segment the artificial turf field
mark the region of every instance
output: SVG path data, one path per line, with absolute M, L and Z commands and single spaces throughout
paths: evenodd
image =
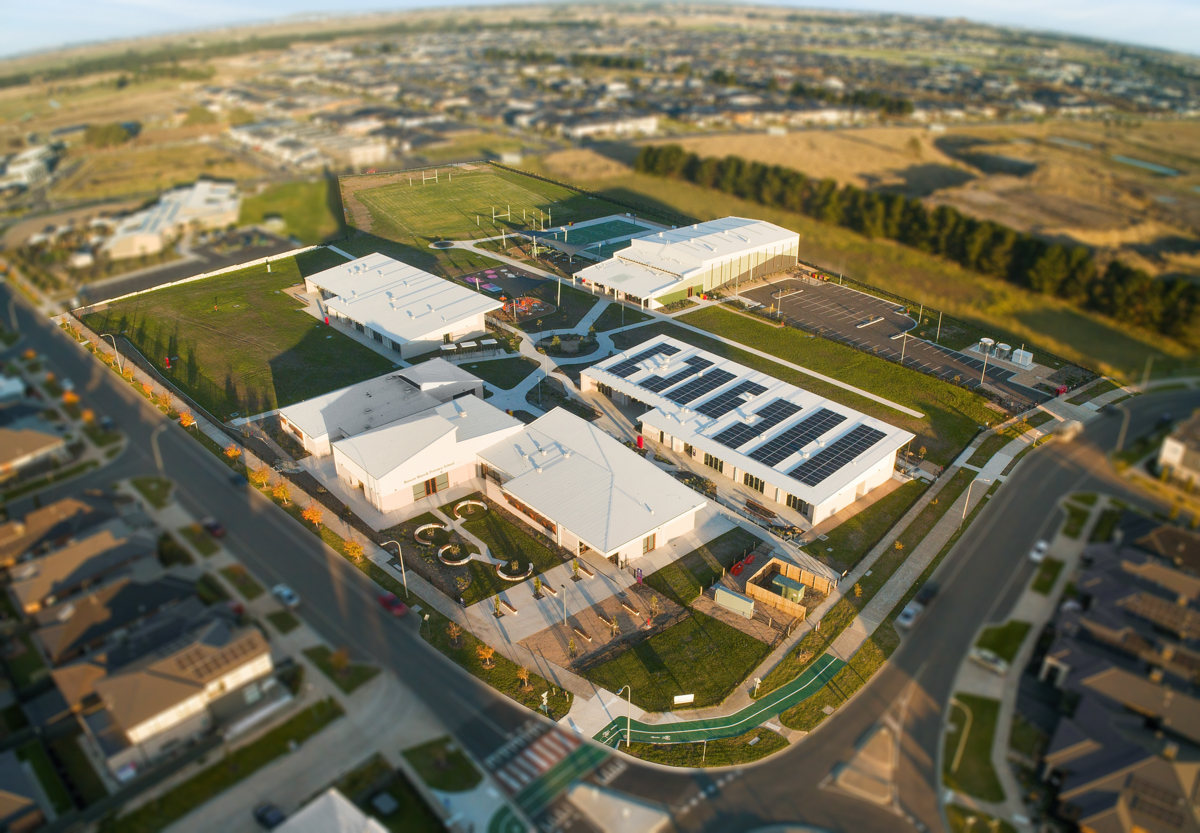
M 364 245 L 373 246 L 417 267 L 455 277 L 496 262 L 461 250 L 434 250 L 428 244 L 440 240 L 479 239 L 498 235 L 504 230 L 538 229 L 544 216 L 549 227 L 627 212 L 623 207 L 555 184 L 485 165 L 439 170 L 439 182 L 421 182 L 419 171 L 410 186 L 407 173 L 343 177 L 340 182 L 348 222 L 362 234 L 342 247 L 358 255 Z M 510 215 L 492 221 L 492 209 Z
M 388 372 L 395 363 L 300 311 L 298 302 L 281 291 L 301 281 L 304 277 L 346 261 L 340 255 L 322 248 L 296 256 L 272 261 L 270 274 L 263 265 L 139 295 L 83 316 L 82 321 L 97 333 L 124 334 L 153 366 L 202 407 L 223 422 L 236 415 L 254 415 Z M 165 367 L 164 356 L 174 357 L 170 371 Z

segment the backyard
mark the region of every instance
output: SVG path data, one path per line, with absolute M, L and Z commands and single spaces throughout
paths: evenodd
M 198 281 L 149 292 L 102 307 L 83 316 L 83 322 L 95 332 L 123 335 L 156 369 L 209 413 L 224 421 L 237 414 L 253 414 L 289 404 L 388 372 L 395 363 L 298 310 L 299 303 L 282 291 L 301 281 L 303 277 L 346 261 L 338 255 L 322 248 L 296 256 L 272 261 L 269 272 L 261 265 Z M 164 357 L 172 357 L 168 370 Z

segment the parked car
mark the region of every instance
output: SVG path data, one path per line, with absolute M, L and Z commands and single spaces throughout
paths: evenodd
M 914 600 L 909 603 L 896 618 L 895 625 L 902 628 L 909 628 L 913 625 L 924 609 L 924 605 Z
M 262 802 L 254 807 L 253 812 L 254 820 L 264 829 L 269 830 L 274 829 L 282 825 L 286 820 L 286 815 L 275 805 L 268 802 Z
M 100 425 L 103 430 L 107 432 L 112 432 L 115 428 L 115 424 L 112 418 L 108 416 L 103 416 L 100 420 Z
M 243 488 L 248 486 L 248 481 L 245 476 L 238 472 L 231 472 L 229 476 L 229 482 L 236 488 Z
M 394 593 L 387 592 L 379 595 L 378 599 L 382 607 L 396 617 L 403 616 L 408 610 L 407 605 L 398 598 Z
M 221 523 L 211 516 L 207 516 L 200 521 L 202 527 L 214 538 L 221 538 L 226 534 L 226 530 Z
M 1048 551 L 1049 543 L 1044 540 L 1038 540 L 1029 553 L 1030 560 L 1035 564 L 1041 564 L 1044 560 Z
M 271 591 L 273 596 L 288 609 L 294 609 L 298 607 L 300 603 L 300 598 L 297 593 L 285 584 L 280 583 L 274 586 Z
M 937 582 L 930 580 L 925 582 L 915 595 L 914 600 L 924 606 L 928 605 L 936 595 L 939 589 Z
M 970 659 L 988 670 L 1001 676 L 1005 675 L 1009 668 L 1009 663 L 994 652 L 989 649 L 977 647 L 972 647 L 969 653 Z

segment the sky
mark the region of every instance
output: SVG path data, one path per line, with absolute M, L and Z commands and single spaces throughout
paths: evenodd
M 256 0 L 252 3 L 215 0 L 0 0 L 0 58 L 67 45 L 276 19 L 296 14 L 350 12 L 356 2 L 339 4 L 330 0 Z M 864 11 L 882 11 L 942 17 L 963 17 L 980 22 L 1080 35 L 1200 54 L 1200 2 L 1196 0 L 956 0 L 824 0 L 812 6 L 780 0 L 766 0 L 774 5 Z M 379 4 L 366 0 L 360 11 L 396 10 L 454 5 L 484 5 L 490 0 L 443 0 L 439 3 L 417 0 Z

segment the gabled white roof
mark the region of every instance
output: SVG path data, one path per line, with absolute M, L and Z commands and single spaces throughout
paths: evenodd
M 463 383 L 479 383 L 479 378 L 458 366 L 439 357 L 435 357 L 399 371 L 399 375 L 416 387 L 422 390 L 431 390 L 448 384 Z
M 281 414 L 311 438 L 319 438 L 327 435 L 334 439 L 354 436 L 435 407 L 440 403 L 435 397 L 418 389 L 401 377 L 401 370 L 393 372 L 309 399 L 280 409 Z
M 328 307 L 400 343 L 420 340 L 454 330 L 459 322 L 501 308 L 501 303 L 485 294 L 470 290 L 379 253 L 375 253 L 307 277 L 306 281 L 336 296 L 327 301 Z
M 471 394 L 439 405 L 372 431 L 335 442 L 334 447 L 375 479 L 381 479 L 444 438 L 450 436 L 456 445 L 505 430 L 517 430 L 522 422 Z
M 704 506 L 706 502 L 700 495 L 668 475 L 590 423 L 558 407 L 520 431 L 479 452 L 480 459 L 511 477 L 502 487 L 525 504 L 576 534 L 592 549 L 607 554 L 669 522 Z
M 735 217 L 727 217 L 637 238 L 630 241 L 630 246 L 616 253 L 617 258 L 647 266 L 679 276 L 701 269 L 712 263 L 726 260 L 764 246 L 799 241 L 797 233 L 764 221 Z
M 729 476 L 733 466 L 812 504 L 819 506 L 914 438 L 913 434 L 814 393 L 670 337 L 657 336 L 582 371 L 584 375 L 652 407 L 639 421 L 724 461 Z M 814 485 L 808 485 L 789 475 L 795 468 L 859 426 L 866 426 L 882 433 L 882 437 Z M 748 455 L 799 424 L 827 410 L 841 419 L 770 466 Z M 718 442 L 715 437 L 738 423 L 753 426 L 764 422 L 760 410 L 780 400 L 791 413 L 755 437 L 751 432 L 736 448 Z M 727 380 L 689 401 L 678 402 L 669 398 L 685 386 L 716 373 L 728 375 Z M 701 412 L 706 404 L 744 385 L 755 384 L 754 392 L 741 393 L 731 410 L 714 418 Z M 642 386 L 654 380 L 685 372 L 691 359 L 709 363 L 698 372 L 687 376 L 657 392 Z M 659 345 L 666 345 L 674 353 L 649 356 L 623 377 L 608 371 L 630 358 L 642 354 Z
M 277 830 L 281 833 L 387 833 L 387 828 L 371 817 L 365 814 L 346 798 L 335 788 L 329 788 L 326 792 L 313 800 L 286 820 Z

